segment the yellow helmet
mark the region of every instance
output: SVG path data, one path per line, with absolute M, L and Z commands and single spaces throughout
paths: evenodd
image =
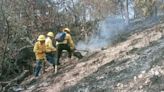
M 38 39 L 36 40 L 40 41 L 44 41 L 45 40 L 45 36 L 43 35 L 39 35 Z
M 47 36 L 54 37 L 54 33 L 53 32 L 49 32 L 48 31 Z
M 70 33 L 70 29 L 68 28 L 64 28 L 63 31 L 66 32 Z

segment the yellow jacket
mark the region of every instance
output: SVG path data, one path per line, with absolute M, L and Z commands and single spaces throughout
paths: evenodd
M 57 44 L 69 44 L 71 49 L 74 49 L 75 47 L 74 43 L 70 34 L 66 33 L 66 36 L 64 41 L 62 42 L 57 42 Z
M 37 60 L 44 59 L 45 59 L 45 53 L 46 49 L 45 44 L 43 44 L 41 45 L 39 41 L 35 43 L 33 50 L 35 53 L 35 55 Z
M 50 37 L 47 37 L 45 42 L 46 48 L 46 52 L 49 52 L 56 51 L 56 49 L 53 45 L 52 41 Z

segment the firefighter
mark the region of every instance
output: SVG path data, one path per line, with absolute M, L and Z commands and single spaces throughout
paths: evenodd
M 54 33 L 52 32 L 48 32 L 47 35 L 46 42 L 45 40 L 46 50 L 46 57 L 48 62 L 52 64 L 55 69 L 55 64 L 56 56 L 55 55 L 56 49 L 53 45 L 53 40 L 54 42 L 53 38 L 54 40 Z
M 72 54 L 72 53 L 74 49 L 75 48 L 74 43 L 70 34 L 70 29 L 69 28 L 65 28 L 61 31 L 64 33 L 65 33 L 65 35 L 64 40 L 59 42 L 58 40 L 56 44 L 57 48 L 57 65 L 60 65 L 60 62 L 59 61 L 63 50 L 67 50 L 68 52 L 68 57 L 71 58 Z
M 34 46 L 33 50 L 35 54 L 36 58 L 36 63 L 34 69 L 34 73 L 35 77 L 38 77 L 41 69 L 43 65 L 43 64 L 45 61 L 45 54 L 46 50 L 45 43 L 45 36 L 44 35 L 40 35 L 37 40 L 37 41 Z

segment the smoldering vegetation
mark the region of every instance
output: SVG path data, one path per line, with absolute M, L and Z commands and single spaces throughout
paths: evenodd
M 116 17 L 108 17 L 110 18 L 106 18 L 104 21 L 100 21 L 97 25 L 97 28 L 93 29 L 93 32 L 91 36 L 87 39 L 84 40 L 86 41 L 81 41 L 77 43 L 77 48 L 80 49 L 91 50 L 91 51 L 95 49 L 99 49 L 103 47 L 106 47 L 112 44 L 117 37 L 123 33 L 127 27 L 127 26 L 124 20 Z
M 130 24 L 127 24 L 125 20 L 118 16 L 112 16 L 114 17 L 109 17 L 104 20 L 99 22 L 93 31 L 92 35 L 86 39 L 77 43 L 77 49 L 79 49 L 93 51 L 101 49 L 106 48 L 115 44 L 126 40 L 132 33 L 136 32 L 136 30 L 141 29 L 145 29 L 154 25 L 158 23 L 162 22 L 161 17 L 153 17 L 146 19 L 142 18 L 138 19 L 131 19 Z

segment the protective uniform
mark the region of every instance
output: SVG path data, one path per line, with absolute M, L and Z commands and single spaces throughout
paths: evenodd
M 36 58 L 36 64 L 34 68 L 34 75 L 37 77 L 38 76 L 43 64 L 45 58 L 45 54 L 46 50 L 45 44 L 44 40 L 45 42 L 45 36 L 44 35 L 40 35 L 37 40 L 38 40 L 35 44 L 33 50 L 35 54 Z
M 53 43 L 52 39 L 54 36 L 55 35 L 51 32 L 48 32 L 47 36 L 48 36 L 46 39 L 45 43 L 46 47 L 46 57 L 48 62 L 52 64 L 53 64 L 54 67 L 55 64 L 56 56 L 55 55 L 56 49 L 53 45 Z
M 64 27 L 63 32 L 66 32 L 66 36 L 64 41 L 60 42 L 57 42 L 57 64 L 60 65 L 59 61 L 63 50 L 67 50 L 69 55 L 67 56 L 70 58 L 71 58 L 73 49 L 74 49 L 74 43 L 70 34 L 70 29 L 66 28 L 65 29 Z

